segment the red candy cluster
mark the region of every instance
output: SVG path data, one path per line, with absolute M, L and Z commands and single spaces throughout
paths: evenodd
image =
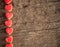
M 13 38 L 14 37 L 10 36 L 13 32 L 13 28 L 10 26 L 12 26 L 12 22 L 11 18 L 13 17 L 13 13 L 11 13 L 12 9 L 12 3 L 11 5 L 12 1 L 13 0 L 4 0 L 5 4 L 6 4 L 4 8 L 6 10 L 5 15 L 5 16 L 7 20 L 5 22 L 5 26 L 7 26 L 7 28 L 5 30 L 8 35 L 5 39 L 5 40 L 7 44 L 6 43 L 5 47 L 13 47 L 12 41 L 13 43 Z

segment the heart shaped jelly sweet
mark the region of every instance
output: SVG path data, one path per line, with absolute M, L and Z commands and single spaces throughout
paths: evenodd
M 12 5 L 10 4 L 5 6 L 5 10 L 11 12 L 12 10 Z
M 11 36 L 7 36 L 9 37 L 6 37 L 5 41 L 8 43 L 12 43 L 13 39 L 13 37 Z
M 7 12 L 5 14 L 6 18 L 10 20 L 13 16 L 13 13 Z
M 7 20 L 6 19 L 5 24 L 7 27 L 11 27 L 12 25 L 12 20 Z
M 10 35 L 13 33 L 13 28 L 6 28 L 6 32 L 9 36 Z

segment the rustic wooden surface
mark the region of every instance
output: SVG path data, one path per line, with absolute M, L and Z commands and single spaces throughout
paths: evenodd
M 13 26 L 12 26 L 14 29 L 14 33 L 12 35 L 14 38 L 14 42 L 13 40 L 14 47 L 60 47 L 60 0 L 13 0 L 12 5 L 13 3 L 13 9 L 14 17 L 12 18 L 13 22 Z M 0 0 L 0 47 L 4 47 L 4 46 L 6 43 L 4 40 L 6 36 L 8 36 L 5 32 L 5 30 L 3 30 L 7 27 L 4 26 L 4 22 L 6 19 L 4 16 L 5 10 L 4 9 L 4 5 L 5 7 L 3 0 Z

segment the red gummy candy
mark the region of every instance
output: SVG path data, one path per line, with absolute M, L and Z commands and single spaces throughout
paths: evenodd
M 5 10 L 11 12 L 12 10 L 12 5 L 10 4 L 5 6 Z
M 13 44 L 6 44 L 5 47 L 13 47 Z
M 6 28 L 6 32 L 9 36 L 10 35 L 13 33 L 13 28 Z
M 12 20 L 7 20 L 6 19 L 5 24 L 7 27 L 11 27 L 12 25 Z
M 13 39 L 13 37 L 11 36 L 9 36 L 4 40 L 8 43 L 12 43 Z
M 5 2 L 5 4 L 9 4 L 13 1 L 11 0 L 4 0 Z
M 5 14 L 6 18 L 10 20 L 13 16 L 13 13 L 7 12 Z

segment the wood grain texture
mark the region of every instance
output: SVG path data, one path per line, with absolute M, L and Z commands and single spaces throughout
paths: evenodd
M 50 0 L 13 0 L 12 5 L 13 3 L 13 9 L 14 17 L 12 18 L 13 22 L 13 26 L 12 26 L 14 29 L 14 33 L 12 35 L 14 38 L 14 42 L 13 40 L 14 47 L 60 47 L 60 4 L 59 6 L 60 2 L 59 0 L 52 0 L 54 1 Z M 0 3 L 2 7 L 0 7 L 1 12 L 0 10 L 1 15 L 0 18 L 1 19 L 0 22 L 0 28 L 1 26 L 0 31 L 0 39 L 1 37 L 0 41 L 1 39 L 0 43 L 0 47 L 2 47 L 7 43 L 4 42 L 4 38 L 7 36 L 4 30 L 6 28 L 3 24 L 4 20 L 6 20 L 4 16 L 4 12 L 5 12 L 3 9 L 4 3 L 2 3 L 4 1 L 0 1 L 1 3 Z

